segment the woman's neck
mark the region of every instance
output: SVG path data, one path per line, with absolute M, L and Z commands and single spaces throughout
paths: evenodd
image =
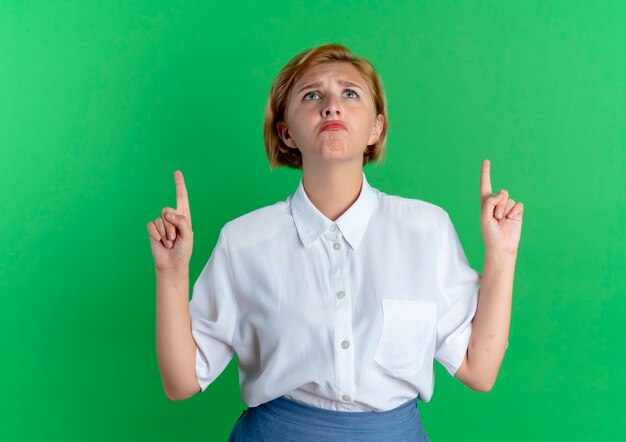
M 308 169 L 303 167 L 303 184 L 306 194 L 315 207 L 330 220 L 334 221 L 342 215 L 358 198 L 360 194 L 363 182 L 363 171 L 361 167 L 333 165 L 333 167 L 329 167 L 314 169 Z

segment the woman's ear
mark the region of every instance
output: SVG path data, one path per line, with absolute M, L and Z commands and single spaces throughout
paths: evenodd
M 279 121 L 276 125 L 276 128 L 279 136 L 285 144 L 289 147 L 293 148 L 297 148 L 295 141 L 291 136 L 289 132 L 287 124 L 283 121 Z
M 373 145 L 379 140 L 384 124 L 384 117 L 382 114 L 378 114 L 374 122 L 374 126 L 370 135 L 367 145 Z

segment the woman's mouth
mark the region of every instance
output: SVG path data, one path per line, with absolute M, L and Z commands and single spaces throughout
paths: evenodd
M 329 121 L 331 122 L 327 122 L 321 126 L 320 131 L 320 132 L 328 130 L 331 131 L 346 130 L 345 126 L 342 122 L 338 121 Z

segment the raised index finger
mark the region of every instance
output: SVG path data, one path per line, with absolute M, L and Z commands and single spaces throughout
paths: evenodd
M 490 161 L 486 159 L 487 160 L 483 160 L 482 167 L 480 182 L 480 193 L 481 199 L 492 195 L 492 189 L 490 177 Z
M 176 208 L 177 212 L 183 214 L 188 218 L 191 226 L 191 218 L 187 191 L 183 175 L 181 171 L 177 170 L 174 174 L 176 186 L 176 198 L 177 204 Z

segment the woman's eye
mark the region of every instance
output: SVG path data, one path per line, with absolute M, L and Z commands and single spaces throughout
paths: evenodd
M 307 101 L 311 101 L 315 99 L 316 98 L 309 98 L 311 97 L 318 96 L 319 98 L 319 94 L 316 92 L 312 91 L 307 93 L 303 96 L 303 100 Z M 358 93 L 351 89 L 347 89 L 346 88 L 345 93 L 350 94 L 355 94 L 352 96 L 347 97 L 349 98 L 359 98 L 359 97 Z
M 308 92 L 303 98 L 304 100 L 311 101 L 306 98 L 312 95 L 317 95 L 317 93 L 315 92 Z

